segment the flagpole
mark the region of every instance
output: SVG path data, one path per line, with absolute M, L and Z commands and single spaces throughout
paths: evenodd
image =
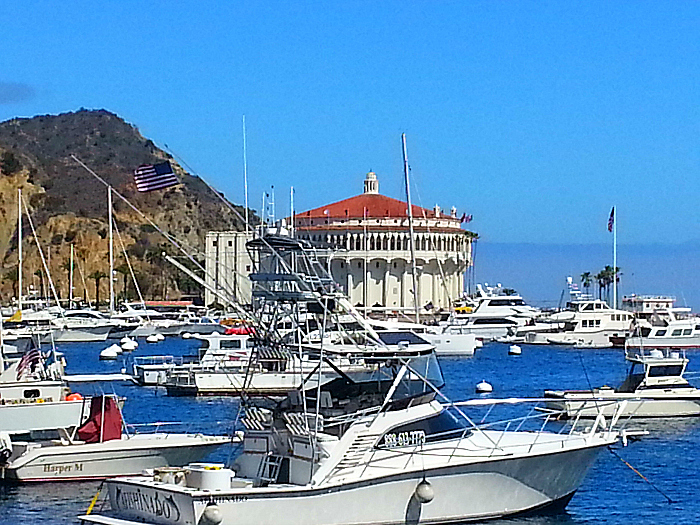
M 617 309 L 617 218 L 613 215 L 613 308 Z M 614 206 L 612 210 L 615 210 Z
M 249 226 L 248 194 L 247 167 L 247 156 L 246 137 L 246 133 L 245 116 L 244 114 L 242 119 L 243 127 L 243 153 L 244 175 L 244 185 L 245 213 L 245 230 L 247 233 Z

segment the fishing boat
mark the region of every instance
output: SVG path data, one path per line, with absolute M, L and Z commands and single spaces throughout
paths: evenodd
M 344 404 L 331 395 L 296 404 L 302 409 L 248 407 L 243 420 L 246 427 L 242 453 L 231 466 L 193 464 L 179 471 L 109 480 L 107 484 L 111 513 L 82 515 L 83 522 L 109 524 L 156 523 L 160 524 L 233 523 L 244 525 L 327 523 L 337 525 L 419 523 L 454 523 L 511 516 L 538 509 L 565 505 L 578 489 L 599 451 L 615 442 L 618 435 L 604 426 L 602 417 L 585 429 L 559 424 L 557 431 L 546 430 L 544 423 L 552 419 L 550 414 L 537 414 L 492 425 L 473 423 L 484 399 L 455 404 L 441 396 L 442 374 L 434 352 L 414 352 L 383 359 L 389 379 L 378 404 L 368 407 L 359 402 Z
M 594 418 L 601 414 L 608 416 L 615 411 L 620 412 L 622 417 L 637 417 L 641 418 L 664 417 L 700 416 L 700 390 L 689 384 L 684 375 L 688 362 L 686 355 L 678 350 L 651 348 L 630 348 L 626 349 L 625 359 L 631 364 L 626 380 L 617 388 L 606 386 L 589 390 L 545 391 L 545 408 L 561 413 L 566 418 Z
M 170 374 L 182 375 L 199 368 L 218 369 L 248 361 L 253 348 L 253 342 L 248 334 L 223 334 L 216 332 L 207 335 L 201 334 L 191 334 L 192 338 L 200 340 L 202 344 L 197 355 L 189 356 L 160 355 L 135 357 L 133 364 L 133 376 L 138 384 L 152 386 L 165 384 Z

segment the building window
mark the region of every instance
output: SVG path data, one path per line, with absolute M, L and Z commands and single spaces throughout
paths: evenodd
M 379 268 L 380 265 L 379 262 L 376 262 L 376 268 Z
M 217 246 L 217 242 L 215 239 L 212 243 L 212 244 L 215 248 Z
M 251 267 L 250 265 L 246 265 L 246 271 L 249 272 L 251 271 Z
M 233 244 L 231 240 L 228 241 L 228 246 L 231 247 L 232 247 Z

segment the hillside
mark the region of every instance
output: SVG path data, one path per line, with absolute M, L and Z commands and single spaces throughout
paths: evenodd
M 67 261 L 73 243 L 78 264 L 74 281 L 74 295 L 95 298 L 95 280 L 88 277 L 100 272 L 108 273 L 107 210 L 107 190 L 103 184 L 70 157 L 74 154 L 160 227 L 196 251 L 203 252 L 206 232 L 210 230 L 241 230 L 243 223 L 199 178 L 188 173 L 169 155 L 140 134 L 139 130 L 108 110 L 81 110 L 76 112 L 9 120 L 0 124 L 0 303 L 6 303 L 16 295 L 17 267 L 17 189 L 22 188 L 45 258 L 50 261 L 50 272 L 60 297 L 68 297 Z M 191 281 L 180 274 L 159 256 L 162 251 L 176 252 L 145 220 L 115 196 L 114 213 L 123 244 L 138 275 L 139 284 L 146 298 L 179 298 L 181 292 L 194 291 Z M 165 190 L 139 194 L 133 180 L 133 169 L 142 164 L 153 164 L 169 160 L 181 184 Z M 38 290 L 48 285 L 29 223 L 25 217 L 23 222 L 24 282 Z M 115 239 L 116 266 L 121 274 L 117 280 L 117 292 L 133 298 L 135 294 L 120 241 Z M 106 299 L 108 280 L 99 278 L 101 300 Z M 242 216 L 244 209 L 236 207 Z

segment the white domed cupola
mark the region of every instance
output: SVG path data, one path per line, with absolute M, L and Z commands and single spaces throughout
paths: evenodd
M 367 173 L 364 183 L 364 194 L 378 194 L 378 182 L 376 174 L 372 171 Z

